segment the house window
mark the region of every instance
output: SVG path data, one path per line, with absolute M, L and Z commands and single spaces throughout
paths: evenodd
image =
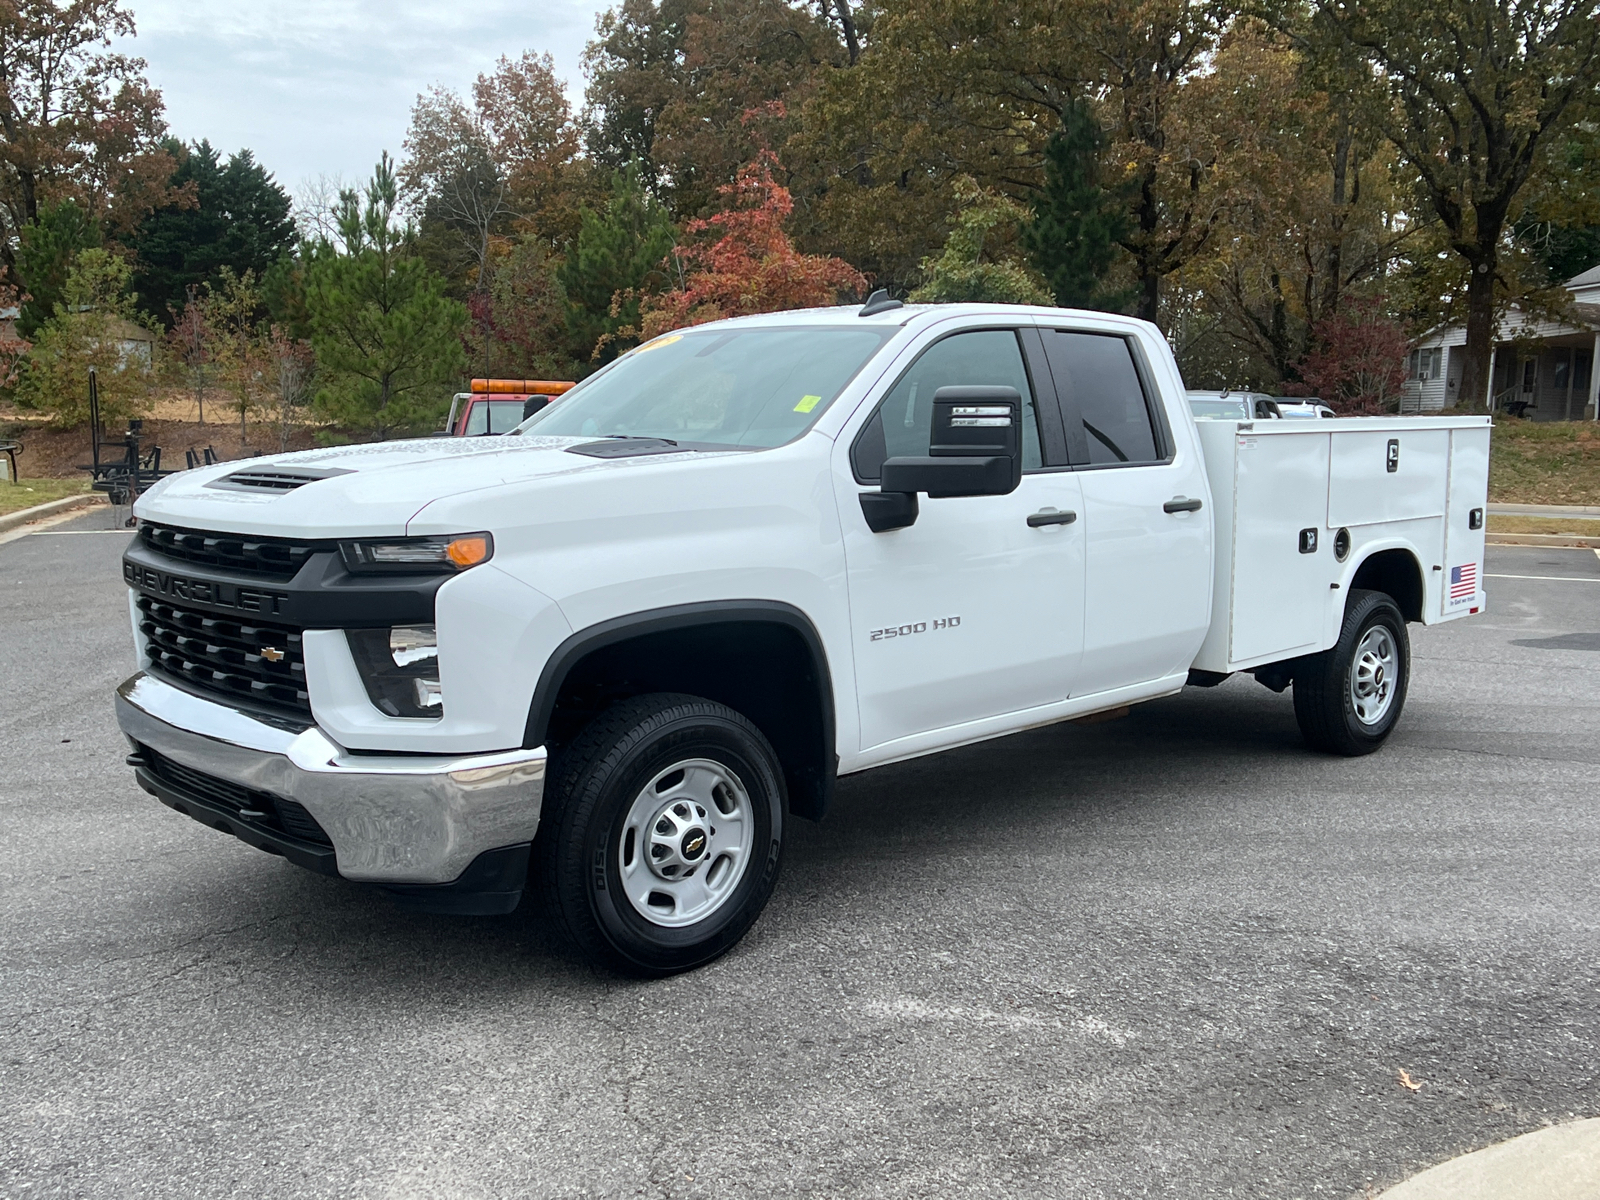
M 1442 347 L 1412 350 L 1409 361 L 1408 379 L 1422 381 L 1439 378 L 1442 359 Z

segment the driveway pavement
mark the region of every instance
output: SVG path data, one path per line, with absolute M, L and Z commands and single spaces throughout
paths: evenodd
M 1117 723 L 1049 728 L 844 780 L 829 821 L 794 829 L 778 893 L 749 938 L 718 964 L 662 983 L 597 975 L 561 949 L 536 911 L 485 920 L 416 916 L 357 886 L 308 874 L 167 810 L 135 788 L 111 714 L 110 691 L 132 668 L 117 533 L 68 531 L 107 520 L 102 513 L 0 547 L 0 1196 L 691 1197 L 1367 1197 L 1432 1163 L 1551 1123 L 1600 1115 L 1600 558 L 1590 551 L 1491 548 L 1487 616 L 1414 634 L 1415 680 L 1401 729 L 1383 753 L 1354 762 L 1316 756 L 1300 747 L 1289 701 L 1243 679 L 1143 706 Z

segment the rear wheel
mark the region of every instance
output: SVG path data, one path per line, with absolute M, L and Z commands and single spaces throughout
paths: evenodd
M 1403 708 L 1409 680 L 1409 643 L 1404 616 L 1391 597 L 1381 592 L 1352 591 L 1338 642 L 1327 651 L 1298 661 L 1294 673 L 1294 709 L 1303 737 L 1313 749 L 1355 757 L 1376 751 L 1392 732 Z
M 546 902 L 579 948 L 594 959 L 637 974 L 660 975 L 692 968 L 719 956 L 736 943 L 761 912 L 775 884 L 780 863 L 785 801 L 780 763 L 762 733 L 742 715 L 718 703 L 687 695 L 657 694 L 626 700 L 595 720 L 558 757 L 548 784 L 536 851 Z

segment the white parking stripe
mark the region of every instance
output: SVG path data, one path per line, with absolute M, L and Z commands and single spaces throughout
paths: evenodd
M 1562 577 L 1497 574 L 1486 574 L 1485 578 L 1527 580 L 1538 580 L 1572 582 L 1600 583 L 1600 577 Z

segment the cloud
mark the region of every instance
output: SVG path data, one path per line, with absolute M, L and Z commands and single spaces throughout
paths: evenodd
M 245 146 L 292 191 L 318 174 L 365 178 L 382 150 L 399 155 L 411 105 L 418 93 L 435 84 L 463 90 L 501 55 L 515 56 L 528 49 L 551 52 L 575 105 L 581 102 L 580 56 L 605 0 L 454 0 L 446 4 L 416 0 L 133 0 L 138 36 L 121 48 L 147 59 L 149 80 L 162 91 L 172 132 L 187 142 L 206 138 L 227 153 Z

